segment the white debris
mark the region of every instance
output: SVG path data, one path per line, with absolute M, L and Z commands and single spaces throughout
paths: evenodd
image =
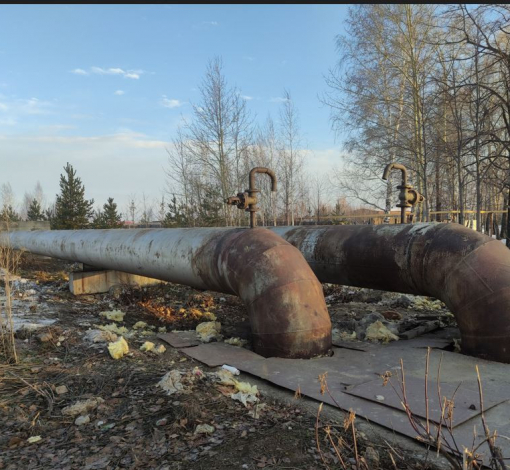
M 215 429 L 215 427 L 207 424 L 200 424 L 199 426 L 198 424 L 194 432 L 195 436 L 197 434 L 210 434 L 214 433 Z
M 181 382 L 182 373 L 177 370 L 173 370 L 164 375 L 163 377 L 157 385 L 167 392 L 167 395 L 171 395 L 178 392 L 183 391 L 184 387 Z
M 223 369 L 228 371 L 232 374 L 235 375 L 239 375 L 240 373 L 240 371 L 236 368 L 232 366 L 227 365 L 223 365 L 222 368 Z
M 247 344 L 247 341 L 243 339 L 237 337 L 234 337 L 224 340 L 225 343 L 235 346 L 242 347 L 246 344 Z
M 75 425 L 79 426 L 90 423 L 90 419 L 89 415 L 84 415 L 86 416 L 79 416 L 75 421 Z
M 221 322 L 210 321 L 212 322 L 204 322 L 197 325 L 196 329 L 197 335 L 202 342 L 208 343 L 213 339 L 217 339 L 221 338 L 220 332 L 221 330 Z
M 396 341 L 400 339 L 393 333 L 379 320 L 369 325 L 366 331 L 366 338 L 371 341 L 381 341 L 385 343 L 392 341 Z
M 87 331 L 84 338 L 88 341 L 94 343 L 99 343 L 112 342 L 117 340 L 117 335 L 110 331 L 106 331 L 98 329 L 93 329 Z
M 59 395 L 61 395 L 67 393 L 68 391 L 67 387 L 64 385 L 60 385 L 62 386 L 58 386 L 55 388 L 55 392 Z
M 33 444 L 31 443 L 36 443 L 42 440 L 42 437 L 39 435 L 35 436 L 33 436 L 27 439 L 27 442 Z
M 82 415 L 93 410 L 105 401 L 100 397 L 94 397 L 96 398 L 91 398 L 83 401 L 79 401 L 72 405 L 66 407 L 62 410 L 62 414 L 66 416 L 70 416 L 74 417 L 75 416 Z
M 248 405 L 248 403 L 255 403 L 259 400 L 258 399 L 255 395 L 241 392 L 237 392 L 237 393 L 231 395 L 231 398 L 237 401 L 240 401 L 246 408 Z
M 214 373 L 213 374 L 220 384 L 225 385 L 230 385 L 234 386 L 235 384 L 235 380 L 233 376 L 232 372 L 229 371 L 225 369 L 220 369 L 220 370 Z

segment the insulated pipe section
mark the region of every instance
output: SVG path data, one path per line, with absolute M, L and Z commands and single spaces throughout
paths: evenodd
M 510 364 L 510 251 L 502 243 L 458 224 L 421 223 L 410 225 L 369 225 L 306 227 L 283 227 L 272 229 L 300 250 L 321 282 L 432 296 L 442 300 L 455 315 L 462 337 L 462 351 L 466 354 Z
M 8 244 L 15 249 L 23 249 L 37 254 L 85 263 L 99 268 L 112 269 L 219 292 L 238 295 L 247 307 L 252 331 L 254 351 L 266 357 L 306 358 L 326 353 L 331 346 L 331 324 L 320 283 L 298 250 L 276 234 L 262 228 L 249 230 L 239 229 L 198 228 L 194 229 L 135 229 L 22 232 L 0 233 L 0 245 Z

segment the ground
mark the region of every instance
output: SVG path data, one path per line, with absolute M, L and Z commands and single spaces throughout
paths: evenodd
M 245 405 L 231 398 L 233 387 L 218 383 L 213 371 L 156 338 L 157 330 L 189 330 L 214 316 L 221 324 L 224 339 L 236 337 L 249 341 L 249 325 L 245 310 L 238 298 L 170 284 L 141 289 L 118 287 L 108 293 L 75 297 L 68 291 L 67 272 L 74 266 L 58 260 L 24 254 L 17 279 L 13 283 L 13 313 L 17 328 L 16 339 L 19 364 L 0 364 L 0 469 L 231 469 L 273 468 L 278 469 L 354 468 L 427 468 L 406 460 L 375 443 L 369 442 L 361 432 L 356 435 L 356 451 L 349 422 L 318 422 L 315 416 L 302 410 L 299 396 L 289 406 L 260 394 L 258 403 Z M 354 330 L 363 338 L 368 322 L 381 319 L 398 333 L 432 320 L 450 324 L 453 316 L 438 302 L 360 289 L 324 286 L 336 337 L 348 341 Z M 132 335 L 127 338 L 130 353 L 115 361 L 109 354 L 106 342 L 94 343 L 86 339 L 87 331 L 111 323 L 99 313 L 120 310 L 126 314 L 122 323 Z M 157 385 L 165 374 L 176 369 L 182 374 L 183 390 L 170 395 Z M 93 404 L 90 409 L 76 415 L 66 414 L 66 407 L 90 399 Z M 165 345 L 166 351 L 160 354 L 138 350 L 146 340 Z M 140 320 L 150 325 L 134 333 L 133 326 Z M 0 301 L 5 310 L 5 293 L 2 286 Z M 81 416 L 86 423 L 78 425 L 75 420 Z

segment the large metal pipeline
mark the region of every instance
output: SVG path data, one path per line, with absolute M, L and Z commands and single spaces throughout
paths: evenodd
M 306 358 L 327 352 L 331 345 L 331 323 L 320 283 L 298 250 L 273 232 L 262 228 L 249 230 L 234 229 L 199 228 L 195 229 L 137 229 L 14 232 L 0 234 L 0 245 L 9 245 L 15 249 L 24 249 L 33 253 L 84 263 L 101 268 L 118 270 L 182 284 L 197 288 L 238 295 L 247 307 L 251 326 L 254 350 L 261 355 L 294 358 Z
M 308 271 L 299 265 L 297 253 L 279 247 L 282 242 L 263 229 L 252 230 L 212 228 L 208 229 L 97 230 L 70 232 L 12 232 L 9 237 L 14 247 L 64 259 L 78 260 L 91 265 L 140 274 L 201 288 L 239 295 L 249 307 L 252 326 L 257 349 L 267 355 L 302 357 L 326 351 L 330 340 L 330 326 L 322 296 L 317 300 L 317 284 Z M 271 229 L 299 249 L 320 281 L 325 282 L 436 297 L 444 302 L 455 316 L 462 336 L 462 351 L 468 354 L 510 364 L 510 251 L 500 242 L 460 225 L 427 223 L 408 225 L 380 225 L 279 227 Z M 285 264 L 290 272 L 298 271 L 314 294 L 297 292 L 298 280 L 292 280 L 292 288 L 277 295 L 258 295 L 251 292 L 270 292 L 273 276 L 282 291 Z M 263 262 L 256 261 L 263 253 Z M 293 330 L 301 330 L 306 333 L 298 334 Z
M 458 224 L 419 223 L 411 225 L 369 225 L 298 227 L 281 227 L 272 229 L 300 250 L 321 282 L 331 283 L 422 295 L 432 296 L 443 301 L 455 316 L 460 330 L 462 351 L 467 354 L 510 364 L 510 250 L 502 243 Z

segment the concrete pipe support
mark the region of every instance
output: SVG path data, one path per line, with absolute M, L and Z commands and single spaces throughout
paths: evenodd
M 321 282 L 432 296 L 443 301 L 455 316 L 461 333 L 463 353 L 510 364 L 510 251 L 503 243 L 458 224 L 419 223 L 411 225 L 369 225 L 298 227 L 283 227 L 272 229 L 299 249 Z
M 155 278 L 190 286 L 239 296 L 247 307 L 252 331 L 254 350 L 261 355 L 294 358 L 306 358 L 326 353 L 331 345 L 331 324 L 320 283 L 298 250 L 271 231 L 261 228 L 249 230 L 241 229 L 198 228 L 194 229 L 138 229 L 13 232 L 0 234 L 0 244 L 7 244 L 16 249 L 24 249 L 33 253 L 79 262 L 100 268 L 111 269 Z

